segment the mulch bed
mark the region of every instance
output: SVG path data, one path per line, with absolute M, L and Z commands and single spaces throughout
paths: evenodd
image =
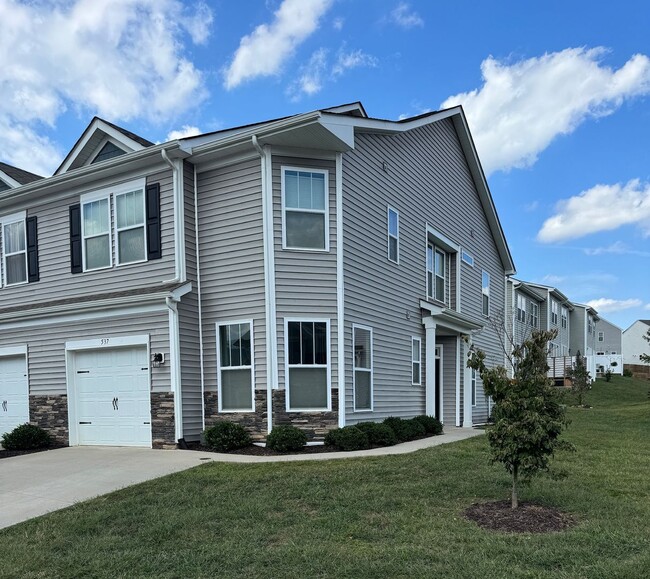
M 512 510 L 510 500 L 485 503 L 475 503 L 465 510 L 464 515 L 467 519 L 476 523 L 482 528 L 487 530 L 514 533 L 545 533 L 562 531 L 574 527 L 578 522 L 574 517 L 555 508 L 533 503 L 519 503 L 519 508 Z
M 65 447 L 65 445 L 59 445 L 45 448 L 28 450 L 8 450 L 0 448 L 0 459 L 8 458 L 18 456 L 42 452 L 59 448 Z

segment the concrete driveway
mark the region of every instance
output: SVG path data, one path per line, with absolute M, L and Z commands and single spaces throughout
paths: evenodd
M 0 528 L 6 527 L 124 487 L 190 468 L 212 459 L 210 453 L 170 450 L 156 450 L 140 448 L 108 447 L 87 447 L 66 448 L 9 458 L 0 460 Z

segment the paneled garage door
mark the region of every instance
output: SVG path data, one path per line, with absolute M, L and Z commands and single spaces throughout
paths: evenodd
M 151 447 L 151 412 L 150 405 L 148 356 L 146 347 L 125 347 L 121 348 L 81 351 L 74 353 L 74 389 L 78 438 L 79 445 L 140 446 Z
M 29 421 L 28 383 L 27 379 L 26 358 L 23 354 L 18 356 L 0 357 L 0 436 L 16 427 Z

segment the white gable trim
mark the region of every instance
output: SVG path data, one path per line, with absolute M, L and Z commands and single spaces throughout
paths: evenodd
M 21 184 L 13 179 L 3 171 L 0 170 L 0 179 L 8 185 L 9 187 L 14 188 L 19 187 Z

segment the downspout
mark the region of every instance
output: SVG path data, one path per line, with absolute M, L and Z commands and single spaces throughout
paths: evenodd
M 273 218 L 272 177 L 271 155 L 269 150 L 260 146 L 256 135 L 253 135 L 251 140 L 252 144 L 260 156 L 261 162 L 263 217 L 264 262 L 265 280 L 266 342 L 267 394 L 267 432 L 271 432 L 273 424 L 272 412 L 273 408 L 272 402 L 273 390 L 278 388 L 277 367 L 277 325 L 275 290 Z
M 171 297 L 166 297 L 166 303 L 169 313 L 170 365 L 171 390 L 174 394 L 175 436 L 177 441 L 183 437 L 182 410 L 181 373 L 179 351 L 180 340 L 179 331 L 177 300 Z
M 165 163 L 169 165 L 172 171 L 174 222 L 175 269 L 175 277 L 170 280 L 166 280 L 162 283 L 185 283 L 186 279 L 185 232 L 184 221 L 184 194 L 183 171 L 183 160 L 178 160 L 172 161 L 169 157 L 166 150 L 162 148 L 161 155 Z
M 202 314 L 201 274 L 200 266 L 199 229 L 198 194 L 198 183 L 196 167 L 194 165 L 194 204 L 196 261 L 197 293 L 198 307 L 200 368 L 201 392 L 202 414 L 202 421 L 203 429 L 205 429 L 205 388 L 204 365 L 204 344 L 203 337 Z

